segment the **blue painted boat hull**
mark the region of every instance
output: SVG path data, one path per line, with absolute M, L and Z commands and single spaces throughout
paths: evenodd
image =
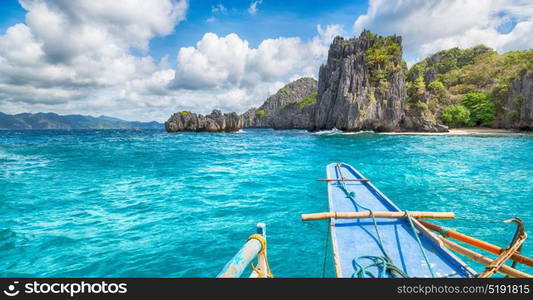
M 355 271 L 354 258 L 362 256 L 384 256 L 379 247 L 378 240 L 371 217 L 364 219 L 331 219 L 331 234 L 335 268 L 337 277 L 352 277 Z M 376 218 L 378 227 L 385 250 L 394 263 L 398 267 L 410 277 L 432 277 L 419 244 L 407 219 Z M 475 272 L 452 253 L 441 245 L 433 234 L 415 221 L 415 226 L 435 276 L 439 278 L 448 277 L 458 278 L 465 277 L 474 277 Z M 355 193 L 355 200 L 360 204 L 375 211 L 387 211 L 396 212 L 401 210 L 374 186 L 370 182 L 358 181 L 345 181 L 347 191 Z M 350 199 L 339 181 L 329 181 L 328 188 L 329 208 L 331 212 L 349 212 L 364 211 Z M 348 164 L 341 163 L 327 165 L 327 178 L 334 179 L 365 179 L 360 173 Z M 391 277 L 389 273 L 381 274 L 375 267 L 369 269 L 373 273 L 382 277 Z M 360 259 L 359 262 L 364 265 L 370 264 L 370 260 Z

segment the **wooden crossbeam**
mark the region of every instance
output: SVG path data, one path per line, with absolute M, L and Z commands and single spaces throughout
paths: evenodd
M 367 182 L 370 180 L 365 178 L 364 178 L 362 179 L 316 179 L 316 181 L 327 181 L 325 182 L 334 181 L 338 181 L 355 182 L 359 181 L 360 182 Z
M 371 212 L 367 211 L 363 212 L 327 212 L 307 214 L 302 214 L 301 217 L 302 221 L 318 220 L 327 219 L 350 219 L 371 218 L 372 216 Z M 455 215 L 453 212 L 436 212 L 414 211 L 409 211 L 409 216 L 416 218 L 446 219 L 454 219 Z M 373 212 L 373 216 L 377 218 L 407 218 L 406 212 L 383 212 L 377 211 Z

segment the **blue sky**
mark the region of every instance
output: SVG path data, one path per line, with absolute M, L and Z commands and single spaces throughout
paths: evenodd
M 317 77 L 319 66 L 326 61 L 329 44 L 335 35 L 356 36 L 365 28 L 382 35 L 398 34 L 403 37 L 404 58 L 410 65 L 440 50 L 455 47 L 467 48 L 483 43 L 500 52 L 533 48 L 533 0 L 336 0 L 129 0 L 0 0 L 0 111 L 8 113 L 51 111 L 63 114 L 76 113 L 97 115 L 104 114 L 127 119 L 164 121 L 173 112 L 185 109 L 206 114 L 213 109 L 242 112 L 261 103 L 285 84 L 302 76 Z
M 158 57 L 170 52 L 177 47 L 194 45 L 207 32 L 212 32 L 222 36 L 232 33 L 238 33 L 240 37 L 250 42 L 250 46 L 255 47 L 263 40 L 268 38 L 289 37 L 297 36 L 306 39 L 311 39 L 316 33 L 316 24 L 341 24 L 350 29 L 355 18 L 367 10 L 367 1 L 321 1 L 317 0 L 307 1 L 296 0 L 276 1 L 263 1 L 258 7 L 258 12 L 254 15 L 249 14 L 247 10 L 251 2 L 247 0 L 227 1 L 216 1 L 192 0 L 187 18 L 183 23 L 176 27 L 175 33 L 166 37 L 154 39 L 151 43 L 154 55 Z M 225 6 L 228 13 L 211 13 L 212 8 L 221 4 Z M 214 16 L 216 21 L 210 22 L 205 21 Z
M 150 41 L 150 48 L 148 53 L 158 60 L 169 53 L 171 60 L 175 59 L 176 49 L 187 46 L 194 46 L 206 32 L 213 32 L 220 36 L 224 36 L 231 33 L 238 33 L 240 37 L 248 41 L 251 47 L 256 47 L 263 39 L 282 37 L 300 37 L 304 39 L 311 39 L 316 33 L 316 24 L 341 24 L 346 28 L 350 29 L 356 17 L 365 13 L 368 6 L 367 1 L 352 1 L 340 0 L 332 1 L 310 0 L 305 1 L 299 0 L 271 1 L 266 0 L 259 4 L 257 13 L 253 15 L 247 12 L 252 1 L 248 0 L 215 1 L 211 0 L 190 0 L 186 19 L 175 28 L 172 34 L 162 37 L 156 37 Z M 24 22 L 25 11 L 17 0 L 0 0 L 2 4 L 0 8 L 0 31 L 4 32 L 9 27 L 20 22 Z M 211 12 L 218 5 L 223 5 L 228 12 Z M 217 20 L 210 22 L 206 21 L 213 16 Z M 133 49 L 140 54 L 146 54 L 146 52 Z
M 0 0 L 1 5 L 0 6 L 0 32 L 4 33 L 6 29 L 12 25 L 24 21 L 24 17 L 26 12 L 20 5 L 17 0 Z

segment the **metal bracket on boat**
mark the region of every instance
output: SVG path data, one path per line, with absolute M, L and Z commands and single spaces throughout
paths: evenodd
M 516 218 L 506 220 L 506 221 L 503 222 L 511 222 L 513 221 L 517 223 L 517 229 L 515 232 L 515 234 L 512 241 L 512 244 L 519 238 L 520 234 L 525 232 L 524 224 L 522 220 L 518 217 L 514 217 Z M 516 250 L 516 254 L 520 254 L 523 246 L 523 244 Z M 512 265 L 510 266 L 513 268 L 515 268 L 517 264 L 517 261 L 513 261 Z
M 504 221 L 506 223 L 515 222 L 517 225 L 517 229 L 510 245 L 505 250 L 501 252 L 499 256 L 489 264 L 486 268 L 477 278 L 487 278 L 491 276 L 497 272 L 507 260 L 511 258 L 515 253 L 518 253 L 527 237 L 527 235 L 524 230 L 524 224 L 520 218 L 516 217 L 516 218 L 509 219 Z

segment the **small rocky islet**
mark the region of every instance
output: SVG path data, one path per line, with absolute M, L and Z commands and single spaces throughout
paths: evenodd
M 235 112 L 225 114 L 218 110 L 214 110 L 211 114 L 205 116 L 187 111 L 183 111 L 173 114 L 169 120 L 165 123 L 165 127 L 168 132 L 191 131 L 222 132 L 234 132 L 243 128 L 243 119 Z
M 320 67 L 318 81 L 312 78 L 301 78 L 288 84 L 271 96 L 259 108 L 252 108 L 240 115 L 234 112 L 226 113 L 216 110 L 206 116 L 186 111 L 174 113 L 164 125 L 168 132 L 192 131 L 219 132 L 233 132 L 245 128 L 301 129 L 312 131 L 337 129 L 345 131 L 372 130 L 378 132 L 447 132 L 449 127 L 470 126 L 485 126 L 495 128 L 533 130 L 533 50 L 515 51 L 499 54 L 492 49 L 482 45 L 467 49 L 455 48 L 441 51 L 408 68 L 402 57 L 402 40 L 398 35 L 383 37 L 366 30 L 357 38 L 336 37 L 330 47 L 326 64 Z

